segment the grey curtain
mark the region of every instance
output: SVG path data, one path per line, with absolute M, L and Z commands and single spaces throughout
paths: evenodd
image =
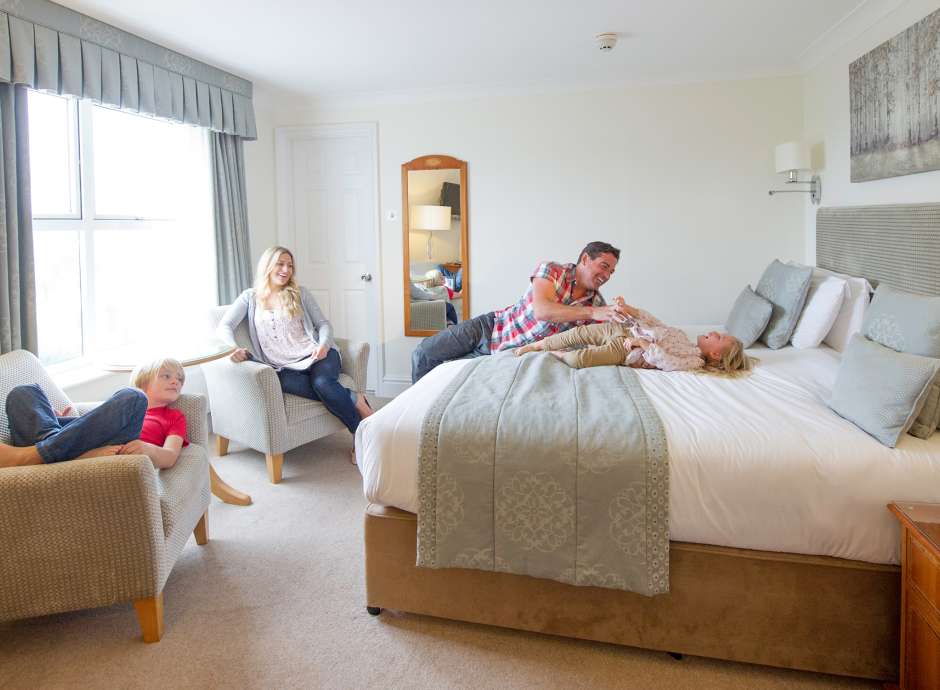
M 4 270 L 0 280 L 0 354 L 22 348 L 38 354 L 38 329 L 37 325 L 29 162 L 27 92 L 24 86 L 0 83 L 0 206 L 0 263 Z
M 210 133 L 214 204 L 214 215 L 217 261 L 217 280 L 219 304 L 228 304 L 251 284 L 251 272 L 243 144 L 242 137 L 214 132 Z

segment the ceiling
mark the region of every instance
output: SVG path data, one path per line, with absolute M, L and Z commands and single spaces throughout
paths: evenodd
M 261 3 L 238 0 L 58 0 L 66 6 L 256 82 L 262 88 L 308 97 L 562 83 L 592 84 L 744 78 L 798 73 L 801 55 L 863 4 L 864 0 L 662 0 L 651 2 L 635 0 L 488 0 L 456 2 L 445 0 L 320 0 L 271 0 Z M 600 53 L 594 42 L 594 34 L 609 31 L 621 34 L 619 45 L 610 53 Z

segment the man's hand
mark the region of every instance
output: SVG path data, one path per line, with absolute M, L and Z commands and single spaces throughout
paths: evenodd
M 67 405 L 60 411 L 56 411 L 56 416 L 61 417 L 66 417 L 79 416 L 75 412 L 73 407 L 71 405 Z
M 315 362 L 324 359 L 328 354 L 330 349 L 327 344 L 320 344 L 315 350 L 313 354 L 313 359 Z
M 249 357 L 249 353 L 247 349 L 243 348 L 238 348 L 230 355 L 230 359 L 234 362 L 241 362 L 246 361 Z
M 616 304 L 603 306 L 592 307 L 592 320 L 600 322 L 617 321 L 622 321 L 626 313 L 619 305 Z

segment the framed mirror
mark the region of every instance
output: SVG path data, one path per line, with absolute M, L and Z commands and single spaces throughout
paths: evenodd
M 404 327 L 406 336 L 426 336 L 434 334 L 450 325 L 470 318 L 470 298 L 468 240 L 467 162 L 445 155 L 427 155 L 402 164 L 402 206 L 404 301 Z

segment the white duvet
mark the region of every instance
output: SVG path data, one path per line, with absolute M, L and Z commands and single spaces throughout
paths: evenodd
M 899 529 L 885 507 L 891 501 L 940 501 L 940 432 L 926 442 L 906 434 L 895 449 L 888 449 L 825 406 L 839 366 L 839 353 L 826 347 L 802 351 L 788 347 L 778 351 L 756 348 L 750 351 L 762 360 L 751 376 L 742 380 L 682 373 L 638 370 L 642 385 L 663 421 L 669 446 L 670 484 L 670 531 L 672 540 L 752 549 L 831 556 L 881 563 L 899 563 Z M 361 424 L 355 441 L 367 500 L 417 513 L 417 457 L 419 429 L 429 405 L 466 362 L 460 360 L 440 366 Z M 617 434 L 617 428 L 603 428 L 597 434 Z

